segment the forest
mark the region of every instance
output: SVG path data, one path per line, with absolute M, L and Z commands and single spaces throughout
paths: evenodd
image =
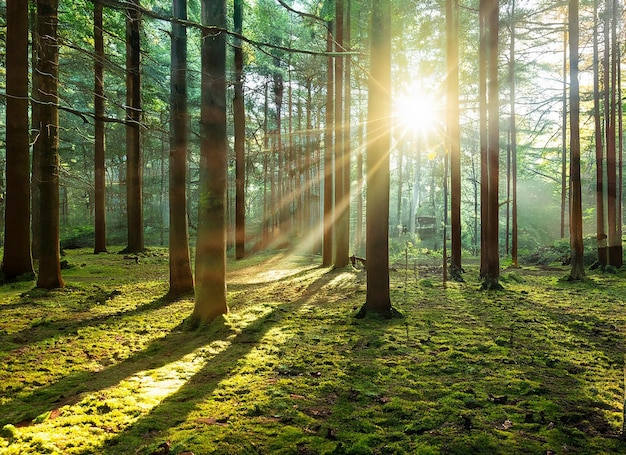
M 170 0 L 0 0 L 0 255 L 0 454 L 603 454 L 626 453 L 626 268 L 623 263 L 623 98 L 621 70 L 624 8 L 618 0 Z

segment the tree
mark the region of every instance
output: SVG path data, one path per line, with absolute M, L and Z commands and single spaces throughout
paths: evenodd
M 570 60 L 570 231 L 571 265 L 570 280 L 581 280 L 585 278 L 584 260 L 582 210 L 580 148 L 580 100 L 578 75 L 579 67 L 579 4 L 578 0 L 570 0 L 568 17 L 570 38 L 569 42 Z
M 608 246 L 608 261 L 610 265 L 620 269 L 623 263 L 622 242 L 621 233 L 618 229 L 618 215 L 621 211 L 621 202 L 618 198 L 617 184 L 618 180 L 616 140 L 617 104 L 616 99 L 617 77 L 617 47 L 616 25 L 617 3 L 613 0 L 607 0 L 605 11 L 605 60 L 604 64 L 605 70 L 605 124 L 606 148 L 607 196 L 607 224 Z
M 509 61 L 510 102 L 510 147 L 511 151 L 510 160 L 511 164 L 510 171 L 512 183 L 511 194 L 511 209 L 512 213 L 511 228 L 511 258 L 513 267 L 518 267 L 518 224 L 517 171 L 517 134 L 516 111 L 516 65 L 515 61 L 516 29 L 516 20 L 515 16 L 516 10 L 516 1 L 512 0 L 511 5 L 511 19 L 510 23 L 511 31 Z
M 29 205 L 30 207 L 29 152 L 28 86 L 28 3 L 22 0 L 7 0 L 6 69 L 6 183 L 5 220 L 10 221 L 5 223 L 4 252 L 2 263 L 2 271 L 6 279 L 13 279 L 23 274 L 33 274 L 31 251 Z
M 201 59 L 202 63 L 201 86 L 201 111 L 200 126 L 201 130 L 200 187 L 195 276 L 196 278 L 195 305 L 191 322 L 195 325 L 209 322 L 228 311 L 226 299 L 226 201 L 228 148 L 226 122 L 226 40 L 225 33 L 209 28 L 209 26 L 226 29 L 226 0 L 202 0 L 202 22 L 205 26 L 202 33 Z
M 95 2 L 94 7 L 94 45 L 95 49 L 94 70 L 94 110 L 95 116 L 94 139 L 95 150 L 94 155 L 95 223 L 95 232 L 94 253 L 106 252 L 106 212 L 105 189 L 105 122 L 104 65 L 105 58 L 104 51 L 103 28 L 103 8 L 101 3 Z
M 127 216 L 128 244 L 125 252 L 140 252 L 144 250 L 143 214 L 142 191 L 141 135 L 141 76 L 140 28 L 141 15 L 139 10 L 140 0 L 130 0 L 131 7 L 127 10 L 126 21 L 126 140 L 127 153 L 126 174 Z
M 171 99 L 170 126 L 169 193 L 169 249 L 170 253 L 169 264 L 170 280 L 169 295 L 173 297 L 183 295 L 193 291 L 193 278 L 190 262 L 186 192 L 188 140 L 187 85 L 187 44 L 186 27 L 174 21 L 172 28 L 170 93 Z M 173 0 L 172 4 L 174 17 L 182 21 L 187 20 L 187 0 Z
M 391 16 L 389 0 L 382 0 L 372 3 L 371 24 L 370 73 L 368 87 L 368 110 L 366 162 L 367 176 L 366 201 L 366 238 L 367 280 L 366 301 L 360 312 L 361 317 L 367 312 L 381 313 L 388 316 L 392 315 L 389 285 L 389 256 L 388 252 L 389 218 L 390 172 L 389 156 L 391 145 Z
M 37 0 L 37 32 L 40 49 L 38 53 L 37 68 L 40 78 L 40 86 L 38 101 L 40 105 L 40 124 L 38 141 L 41 141 L 40 172 L 39 190 L 40 194 L 40 218 L 41 228 L 40 235 L 41 243 L 37 287 L 48 289 L 64 287 L 60 265 L 59 198 L 59 143 L 58 132 L 59 126 L 58 107 L 58 59 L 59 55 L 57 34 L 58 16 L 58 0 Z
M 242 259 L 245 254 L 245 142 L 245 118 L 244 103 L 243 80 L 243 51 L 241 39 L 236 36 L 234 46 L 234 53 L 235 75 L 233 107 L 234 109 L 234 123 L 235 135 L 234 139 L 236 162 L 236 179 L 235 236 L 236 259 Z M 235 33 L 242 34 L 243 22 L 243 0 L 234 0 L 234 25 Z
M 593 89 L 594 107 L 594 134 L 596 166 L 596 232 L 597 254 L 597 264 L 603 271 L 607 264 L 607 237 L 605 229 L 604 192 L 604 157 L 602 131 L 600 103 L 599 65 L 598 6 L 599 0 L 594 0 L 594 26 L 593 49 L 593 81 L 594 85 Z
M 446 0 L 447 58 L 447 106 L 448 118 L 447 122 L 448 128 L 447 132 L 450 161 L 451 185 L 451 258 L 450 273 L 453 280 L 463 281 L 461 274 L 462 267 L 461 258 L 461 163 L 459 112 L 459 75 L 458 43 L 459 23 L 458 0 Z
M 323 231 L 322 266 L 331 266 L 333 259 L 333 238 L 334 234 L 333 221 L 333 155 L 332 151 L 333 137 L 333 95 L 334 91 L 333 70 L 333 58 L 328 55 L 327 60 L 326 103 L 325 112 L 324 147 L 324 156 L 323 165 L 324 173 L 323 177 L 324 181 L 323 186 Z M 327 52 L 332 52 L 332 22 L 329 21 L 327 35 Z
M 346 147 L 347 138 L 345 134 L 344 121 L 344 82 L 349 86 L 349 81 L 345 81 L 344 58 L 340 56 L 335 58 L 334 96 L 334 127 L 335 131 L 334 178 L 335 185 L 334 198 L 334 258 L 333 262 L 335 267 L 345 267 L 349 261 L 349 231 L 350 185 L 349 173 L 344 172 L 347 166 L 349 170 L 349 159 Z M 335 49 L 338 54 L 344 51 L 344 0 L 335 0 Z
M 486 92 L 487 102 L 486 111 L 488 117 L 487 121 L 486 150 L 485 156 L 486 162 L 483 169 L 487 171 L 487 176 L 481 180 L 487 187 L 485 194 L 487 199 L 481 199 L 481 207 L 485 204 L 486 214 L 481 229 L 484 233 L 484 242 L 481 248 L 485 250 L 484 255 L 480 258 L 484 260 L 484 268 L 481 260 L 481 269 L 483 273 L 483 289 L 501 289 L 499 282 L 499 262 L 498 235 L 499 203 L 498 196 L 499 174 L 499 95 L 498 72 L 499 5 L 497 0 L 481 0 L 480 13 L 483 17 L 485 28 L 485 39 L 481 41 L 487 48 L 484 54 L 486 58 L 486 69 L 485 74 L 487 78 Z

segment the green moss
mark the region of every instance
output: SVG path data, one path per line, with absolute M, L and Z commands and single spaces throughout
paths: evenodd
M 561 282 L 562 270 L 519 268 L 504 275 L 505 291 L 494 294 L 479 293 L 477 267 L 467 266 L 466 283 L 443 285 L 432 264 L 416 265 L 416 271 L 392 273 L 392 303 L 404 317 L 389 319 L 372 316 L 357 321 L 351 316 L 363 303 L 364 273 L 317 268 L 317 258 L 280 255 L 253 256 L 229 265 L 230 314 L 192 332 L 186 323 L 194 305 L 191 299 L 172 302 L 163 297 L 168 290 L 166 250 L 153 249 L 132 263 L 117 254 L 92 255 L 90 250 L 67 251 L 67 261 L 77 266 L 63 272 L 68 288 L 58 291 L 32 290 L 32 283 L 13 283 L 0 287 L 0 425 L 0 453 L 124 453 L 153 454 L 169 440 L 169 453 L 275 453 L 279 454 L 384 453 L 560 453 L 565 445 L 578 453 L 621 453 L 626 449 L 618 437 L 622 418 L 625 279 L 622 274 L 592 273 L 584 283 Z

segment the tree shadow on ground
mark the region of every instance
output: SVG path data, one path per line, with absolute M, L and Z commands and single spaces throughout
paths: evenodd
M 215 355 L 177 391 L 166 398 L 146 415 L 112 439 L 106 441 L 99 453 L 113 455 L 121 453 L 135 453 L 139 447 L 146 444 L 146 435 L 157 436 L 159 430 L 163 430 L 184 422 L 190 413 L 218 387 L 219 383 L 229 376 L 240 360 L 259 344 L 269 330 L 277 326 L 285 318 L 293 314 L 312 299 L 316 293 L 333 279 L 335 274 L 330 272 L 311 282 L 300 298 L 294 301 L 279 303 L 272 307 L 270 312 L 246 326 L 231 340 L 228 347 Z M 198 342 L 193 339 L 188 339 L 189 348 L 184 350 L 188 352 L 208 342 L 199 332 L 190 334 L 203 340 Z

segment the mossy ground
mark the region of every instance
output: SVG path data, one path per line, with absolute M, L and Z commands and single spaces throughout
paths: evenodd
M 186 320 L 193 308 L 192 299 L 167 301 L 167 251 L 153 249 L 135 261 L 118 254 L 91 255 L 87 249 L 67 252 L 66 289 L 51 291 L 34 290 L 34 281 L 3 284 L 0 289 L 0 454 L 113 454 L 467 454 L 626 453 L 626 444 L 621 438 L 624 391 L 624 361 L 626 329 L 626 273 L 592 274 L 582 283 L 565 282 L 567 267 L 528 267 L 502 271 L 503 292 L 480 292 L 476 266 L 466 265 L 465 283 L 442 283 L 438 267 L 429 259 L 406 271 L 400 264 L 391 275 L 392 301 L 402 318 L 353 317 L 365 299 L 365 271 L 349 268 L 334 270 L 321 268 L 315 256 L 259 255 L 231 264 L 228 276 L 230 314 L 194 332 L 187 329 Z

